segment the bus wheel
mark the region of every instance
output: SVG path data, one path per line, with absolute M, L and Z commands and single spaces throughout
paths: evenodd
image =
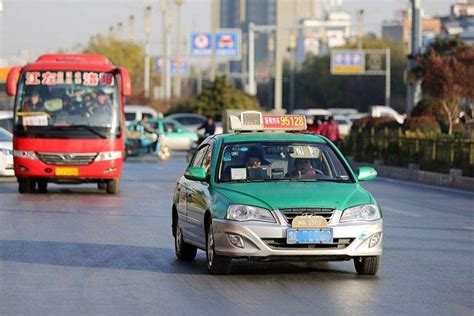
M 33 181 L 27 178 L 19 178 L 18 181 L 18 185 L 19 193 L 22 194 L 27 194 L 32 192 L 33 191 L 34 191 L 36 185 L 35 181 Z
M 47 181 L 43 180 L 39 180 L 41 181 L 38 181 L 38 188 L 39 192 L 44 193 L 48 192 L 47 191 L 47 185 L 48 185 Z
M 106 190 L 107 188 L 107 183 L 105 182 L 98 182 L 98 189 L 101 190 Z
M 119 180 L 117 179 L 112 179 L 107 182 L 107 186 L 106 189 L 108 194 L 117 194 L 119 191 Z

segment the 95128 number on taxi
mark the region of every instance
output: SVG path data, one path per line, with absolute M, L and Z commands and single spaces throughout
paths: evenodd
M 196 151 L 185 173 L 177 182 L 174 194 L 172 213 L 172 232 L 175 239 L 175 250 L 177 258 L 183 260 L 194 260 L 198 248 L 206 252 L 208 270 L 212 274 L 226 274 L 230 272 L 232 259 L 246 259 L 258 261 L 287 260 L 323 260 L 328 261 L 353 260 L 357 274 L 374 275 L 379 271 L 382 255 L 383 221 L 380 207 L 371 194 L 360 185 L 360 181 L 370 180 L 376 177 L 376 170 L 364 166 L 354 172 L 337 148 L 327 139 L 319 136 L 286 132 L 268 132 L 265 123 L 271 124 L 271 130 L 305 130 L 306 123 L 295 126 L 279 125 L 281 119 L 274 115 L 269 118 L 259 113 L 254 112 L 231 118 L 231 124 L 238 133 L 213 136 L 205 140 Z M 260 132 L 245 132 L 250 129 Z

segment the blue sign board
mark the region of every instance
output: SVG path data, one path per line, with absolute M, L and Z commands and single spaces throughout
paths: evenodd
M 216 57 L 220 58 L 233 59 L 241 59 L 241 41 L 240 30 L 221 30 L 216 32 L 215 37 L 215 51 Z
M 176 75 L 178 73 L 182 75 L 187 75 L 189 72 L 189 65 L 187 61 L 180 59 L 172 59 L 171 61 L 170 70 L 172 75 Z M 160 56 L 155 56 L 154 59 L 155 73 L 160 74 L 164 72 L 164 59 Z
M 346 50 L 337 50 L 332 52 L 331 59 L 331 74 L 357 74 L 364 73 L 365 69 L 364 57 L 364 53 L 361 51 L 352 50 L 354 51 Z
M 212 38 L 212 33 L 208 32 L 195 32 L 191 33 L 191 56 L 194 57 L 208 57 L 212 56 L 213 47 Z

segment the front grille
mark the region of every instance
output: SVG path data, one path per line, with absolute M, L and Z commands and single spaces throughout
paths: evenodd
M 329 244 L 286 244 L 286 238 L 279 238 L 277 239 L 262 239 L 270 248 L 275 249 L 283 250 L 298 249 L 344 249 L 350 245 L 354 240 L 354 238 L 334 238 L 333 243 Z
M 281 212 L 284 216 L 289 224 L 292 224 L 293 219 L 297 216 L 305 214 L 317 215 L 323 217 L 329 222 L 334 212 L 334 209 L 328 208 L 288 208 L 286 209 L 280 209 Z
M 87 165 L 91 163 L 96 159 L 97 153 L 42 153 L 38 152 L 37 155 L 39 159 L 43 162 L 47 164 L 54 165 Z

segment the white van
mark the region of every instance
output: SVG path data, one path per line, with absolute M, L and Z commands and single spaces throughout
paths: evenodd
M 405 117 L 397 112 L 392 108 L 388 106 L 374 105 L 376 106 L 371 106 L 370 115 L 373 117 L 390 117 L 396 120 L 399 124 L 403 124 L 405 119 Z
M 126 105 L 124 111 L 125 109 L 125 120 L 127 125 L 134 121 L 139 120 L 140 120 L 144 117 L 153 118 L 157 118 L 159 115 L 157 111 L 156 111 L 152 108 L 148 106 L 142 105 Z

